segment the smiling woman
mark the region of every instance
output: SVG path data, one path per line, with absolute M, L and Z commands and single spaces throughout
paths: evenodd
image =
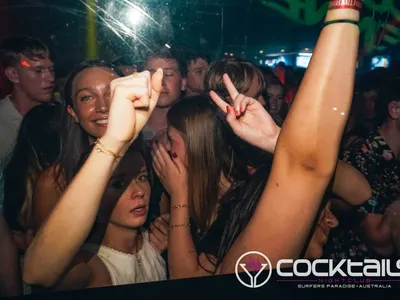
M 34 225 L 37 230 L 43 221 L 47 216 L 57 202 L 62 192 L 71 181 L 77 170 L 79 160 L 82 154 L 87 151 L 90 145 L 98 138 L 104 135 L 107 125 L 108 114 L 110 102 L 110 84 L 113 79 L 123 76 L 122 72 L 117 68 L 103 61 L 95 60 L 90 61 L 85 61 L 76 66 L 70 75 L 65 86 L 65 98 L 61 121 L 62 135 L 61 140 L 61 153 L 55 164 L 50 168 L 44 171 L 39 177 L 34 188 L 33 199 L 33 203 Z

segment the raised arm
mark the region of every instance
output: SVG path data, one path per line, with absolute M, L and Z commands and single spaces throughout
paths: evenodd
M 356 65 L 359 35 L 359 28 L 354 24 L 344 22 L 330 24 L 323 28 L 318 41 L 310 64 L 280 134 L 276 148 L 272 169 L 267 185 L 251 220 L 229 251 L 222 264 L 220 273 L 233 273 L 238 258 L 246 251 L 259 251 L 268 256 L 274 266 L 280 258 L 297 258 L 300 254 L 337 161 L 339 145 L 351 103 Z M 359 21 L 359 11 L 351 8 L 341 8 L 328 11 L 325 22 L 341 19 Z M 250 108 L 254 105 L 252 100 L 242 99 L 244 96 L 237 94 L 232 90 L 235 110 L 244 111 L 242 119 L 246 119 L 247 109 L 239 110 L 242 104 Z M 255 119 L 254 128 L 250 128 L 242 137 L 250 142 L 246 137 L 256 130 L 258 125 Z M 231 125 L 236 122 L 243 124 L 244 120 L 232 120 Z M 232 118 L 229 113 L 227 119 Z
M 26 254 L 23 274 L 24 282 L 34 285 L 52 286 L 57 282 L 70 264 L 89 234 L 93 226 L 103 193 L 113 171 L 117 165 L 117 161 L 113 155 L 109 155 L 108 151 L 97 151 L 96 146 L 82 168 L 77 174 L 36 235 Z M 150 80 L 150 73 L 146 72 L 139 74 L 117 79 L 111 83 L 112 99 L 109 115 L 109 121 L 107 131 L 100 141 L 104 147 L 115 154 L 122 156 L 139 133 L 146 123 L 157 102 L 161 88 L 162 71 L 157 71 Z

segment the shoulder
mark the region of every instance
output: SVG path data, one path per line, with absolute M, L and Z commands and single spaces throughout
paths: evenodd
M 111 276 L 106 266 L 103 262 L 97 255 L 93 255 L 88 263 L 88 266 L 90 270 L 91 274 L 90 280 L 87 287 L 93 288 L 94 287 L 100 287 L 109 286 L 113 285 L 112 282 Z
M 54 165 L 45 170 L 40 173 L 37 179 L 35 184 L 35 188 L 44 188 L 46 189 L 52 187 L 50 188 L 55 188 L 59 189 L 63 184 L 64 183 L 61 177 L 60 179 L 58 175 L 59 169 L 59 165 L 55 164 Z

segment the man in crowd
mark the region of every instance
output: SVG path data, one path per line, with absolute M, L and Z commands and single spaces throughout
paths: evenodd
M 39 104 L 48 102 L 52 100 L 55 80 L 54 75 L 54 68 L 49 49 L 39 40 L 28 37 L 17 37 L 4 40 L 0 46 L 0 62 L 4 71 L 6 79 L 11 83 L 12 87 L 11 94 L 0 100 L 0 161 L 6 162 L 10 153 L 12 152 L 22 118 L 28 111 Z
M 188 52 L 186 56 L 187 75 L 187 79 L 186 96 L 191 96 L 203 93 L 204 91 L 204 79 L 208 69 L 210 61 L 209 58 L 203 55 L 191 52 Z

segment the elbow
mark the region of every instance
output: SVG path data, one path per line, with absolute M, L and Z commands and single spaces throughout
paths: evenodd
M 54 283 L 46 277 L 45 271 L 44 269 L 34 265 L 29 265 L 29 261 L 25 261 L 23 266 L 22 273 L 22 278 L 24 283 L 28 285 L 35 286 L 39 286 L 47 288 L 53 287 Z
M 316 157 L 312 156 L 307 156 L 309 157 L 304 157 L 298 160 L 298 164 L 306 173 L 313 174 L 321 178 L 331 178 L 335 170 L 336 166 L 336 160 L 329 161 L 329 160 L 320 159 Z

